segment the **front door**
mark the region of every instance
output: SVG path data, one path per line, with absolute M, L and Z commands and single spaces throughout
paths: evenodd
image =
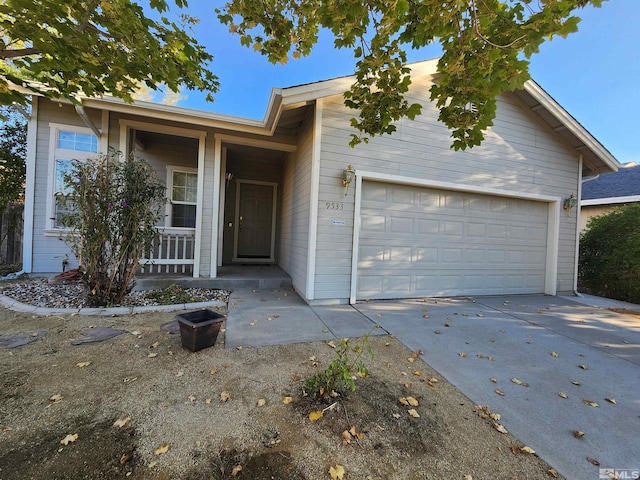
M 236 220 L 234 253 L 233 260 L 237 262 L 260 263 L 274 262 L 275 242 L 275 223 L 276 213 L 277 183 L 242 180 L 238 180 L 236 191 Z

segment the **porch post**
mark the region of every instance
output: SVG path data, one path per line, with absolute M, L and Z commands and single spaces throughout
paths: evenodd
M 222 141 L 219 137 L 215 136 L 214 149 L 213 182 L 212 188 L 213 190 L 213 203 L 211 225 L 212 225 L 211 242 L 211 256 L 210 277 L 213 278 L 217 277 L 218 255 L 218 248 L 220 228 L 219 222 L 220 214 L 221 192 L 221 178 L 222 156 Z
M 203 207 L 204 189 L 205 157 L 205 133 L 198 136 L 198 165 L 197 188 L 196 218 L 194 248 L 194 254 L 193 277 L 197 278 L 199 277 L 202 240 Z

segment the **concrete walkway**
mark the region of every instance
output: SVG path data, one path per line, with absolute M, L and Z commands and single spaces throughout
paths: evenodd
M 392 333 L 412 351 L 424 350 L 423 360 L 450 381 L 476 404 L 486 405 L 502 415 L 501 424 L 569 480 L 599 479 L 600 468 L 640 470 L 640 320 L 592 306 L 594 299 L 538 296 L 488 297 L 469 299 L 370 302 L 351 306 L 309 307 L 291 289 L 235 290 L 230 298 L 225 347 L 229 348 L 327 340 L 347 336 L 362 336 L 379 323 L 383 329 L 374 329 L 373 334 Z M 573 430 L 586 432 L 583 438 L 574 438 Z M 600 461 L 600 467 L 592 465 L 588 458 Z M 584 401 L 597 402 L 597 408 Z
M 380 328 L 375 328 L 376 323 L 349 305 L 340 305 L 320 307 L 310 307 L 291 289 L 278 288 L 265 290 L 243 289 L 233 291 L 230 297 L 225 337 L 225 348 L 235 348 L 239 346 L 252 346 L 256 347 L 289 343 L 303 343 L 347 337 L 358 337 L 368 333 L 372 335 L 383 335 L 389 333 Z

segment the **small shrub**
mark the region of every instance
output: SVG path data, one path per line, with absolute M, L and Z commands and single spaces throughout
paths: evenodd
M 327 397 L 335 393 L 343 393 L 349 390 L 355 392 L 356 386 L 354 378 L 356 375 L 366 377 L 369 373 L 367 367 L 361 359 L 362 355 L 366 352 L 370 354 L 373 360 L 373 352 L 369 346 L 369 333 L 363 337 L 363 345 L 357 344 L 352 347 L 351 341 L 346 338 L 342 338 L 339 344 L 335 346 L 336 356 L 326 369 L 305 380 L 306 393 L 320 397 Z
M 132 158 L 121 161 L 118 154 L 89 159 L 85 162 L 74 161 L 70 170 L 62 176 L 68 193 L 58 195 L 60 206 L 58 222 L 72 231 L 67 237 L 67 242 L 80 263 L 80 269 L 83 273 L 82 279 L 88 288 L 88 303 L 92 306 L 107 306 L 119 304 L 135 283 L 135 275 L 140 260 L 150 248 L 153 239 L 157 232 L 156 225 L 160 218 L 160 208 L 165 200 L 165 187 L 151 166 L 143 160 Z
M 592 294 L 635 303 L 640 303 L 640 204 L 630 204 L 603 215 L 591 218 L 580 241 L 578 281 L 580 290 Z
M 175 284 L 171 284 L 163 289 L 157 290 L 147 293 L 147 297 L 156 301 L 158 304 L 163 305 L 177 304 L 198 302 L 205 301 L 205 298 L 201 296 L 193 296 L 186 289 Z

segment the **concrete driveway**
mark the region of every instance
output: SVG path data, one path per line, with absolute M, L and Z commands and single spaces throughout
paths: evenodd
M 502 415 L 501 424 L 567 478 L 581 480 L 618 477 L 604 476 L 604 469 L 626 470 L 619 478 L 635 478 L 640 468 L 640 321 L 628 316 L 581 304 L 563 297 L 533 296 L 511 296 L 445 300 L 372 302 L 354 305 L 356 309 L 391 333 L 412 350 L 424 352 L 423 359 L 458 388 L 476 404 L 486 405 Z M 583 438 L 574 438 L 575 429 L 586 433 Z M 589 459 L 597 460 L 601 466 L 595 466 Z M 597 402 L 597 407 L 584 402 Z

